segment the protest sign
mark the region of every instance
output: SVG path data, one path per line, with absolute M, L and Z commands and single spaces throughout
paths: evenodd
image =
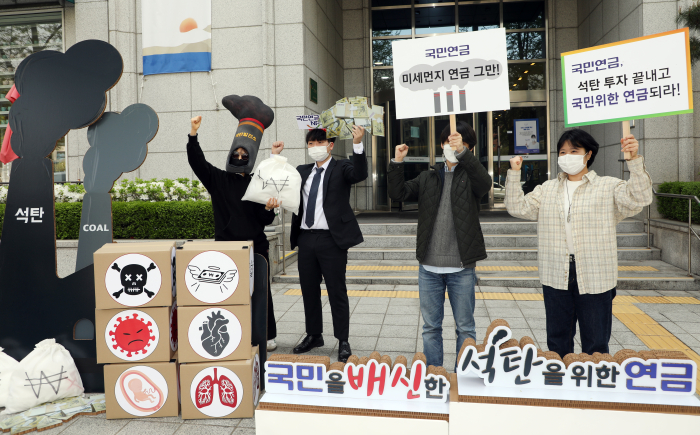
M 392 43 L 396 105 L 396 118 L 401 119 L 450 114 L 503 110 L 510 109 L 508 82 L 505 28 L 409 40 L 396 41 Z
M 296 118 L 299 129 L 306 130 L 312 129 L 319 128 L 320 124 L 319 119 L 319 115 L 297 115 Z
M 676 30 L 589 48 L 561 54 L 564 101 L 565 127 L 569 127 L 688 113 L 693 111 L 691 71 L 688 35 L 688 28 Z

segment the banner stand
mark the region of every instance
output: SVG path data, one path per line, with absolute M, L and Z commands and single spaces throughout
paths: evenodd
M 626 121 L 622 121 L 622 134 L 623 138 L 628 136 L 629 134 L 630 136 L 630 122 L 631 121 L 627 120 Z M 624 152 L 624 159 L 626 160 L 630 160 L 631 158 L 631 153 L 629 152 Z

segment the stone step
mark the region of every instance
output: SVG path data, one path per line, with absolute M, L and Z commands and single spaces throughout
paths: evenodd
M 348 260 L 415 260 L 415 248 L 351 248 L 348 253 Z M 501 261 L 520 261 L 537 260 L 537 247 L 506 248 L 487 247 L 488 260 Z M 635 260 L 639 261 L 650 260 L 661 260 L 661 251 L 656 248 L 647 249 L 646 247 L 618 247 L 618 260 Z
M 503 222 L 480 222 L 483 234 L 537 234 L 537 222 L 521 221 L 507 221 Z M 360 224 L 363 235 L 416 235 L 417 223 L 383 223 L 381 224 Z M 621 222 L 617 225 L 617 233 L 641 233 L 645 232 L 645 226 L 643 221 L 628 219 Z
M 364 242 L 355 247 L 359 249 L 368 248 L 415 248 L 416 244 L 416 235 L 364 235 Z M 536 234 L 484 234 L 485 245 L 487 248 L 492 247 L 506 248 L 537 247 L 538 239 Z M 647 233 L 617 233 L 617 244 L 621 247 L 646 247 L 647 243 Z
M 697 277 L 688 277 L 684 271 L 661 261 L 620 261 L 618 288 L 623 289 L 686 290 L 700 290 L 700 282 Z M 349 261 L 346 273 L 347 284 L 418 285 L 418 262 L 414 261 Z M 541 287 L 536 262 L 531 261 L 519 262 L 506 262 L 484 261 L 477 264 L 478 285 L 483 286 L 516 287 Z M 298 269 L 293 265 L 285 275 L 280 274 L 272 278 L 274 282 L 298 284 Z

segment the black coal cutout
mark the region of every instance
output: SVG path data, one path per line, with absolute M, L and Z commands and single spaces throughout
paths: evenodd
M 90 146 L 84 157 L 83 166 L 85 175 L 84 184 L 86 192 L 83 201 L 76 271 L 93 263 L 93 253 L 104 245 L 113 241 L 111 198 L 109 192 L 118 178 L 124 173 L 136 170 L 144 161 L 147 155 L 147 145 L 157 134 L 159 122 L 156 112 L 145 104 L 133 104 L 124 109 L 121 113 L 107 112 L 96 122 L 89 127 L 87 135 Z
M 59 279 L 56 270 L 55 223 L 52 162 L 47 158 L 61 138 L 70 130 L 86 127 L 100 118 L 106 106 L 106 92 L 120 80 L 123 64 L 119 51 L 104 41 L 88 40 L 75 44 L 64 53 L 46 50 L 29 56 L 17 68 L 15 83 L 20 96 L 11 107 L 12 149 L 20 157 L 13 162 L 0 247 L 0 347 L 9 355 L 20 361 L 33 349 L 35 344 L 49 337 L 54 338 L 70 352 L 80 372 L 86 392 L 105 391 L 102 372 L 96 361 L 95 341 L 73 340 L 73 328 L 78 320 L 87 319 L 94 323 L 95 296 L 94 291 L 94 271 L 91 265 L 63 279 Z M 29 314 L 41 322 L 27 321 Z

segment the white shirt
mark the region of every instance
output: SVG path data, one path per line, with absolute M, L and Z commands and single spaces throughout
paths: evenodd
M 309 196 L 314 177 L 319 169 L 318 165 L 314 164 L 313 168 L 304 185 L 302 191 L 303 195 L 304 213 L 301 225 L 301 228 L 306 230 L 311 229 L 328 230 L 329 228 L 323 208 L 323 182 L 331 159 L 329 159 L 320 167 L 324 169 L 321 175 L 316 200 L 314 219 L 314 223 L 312 227 L 308 227 L 306 224 L 306 215 Z M 363 154 L 364 150 L 363 144 L 361 141 L 358 145 L 353 143 L 353 151 L 357 154 Z
M 565 189 L 562 190 L 562 201 L 565 219 L 564 219 L 567 247 L 570 255 L 575 255 L 575 249 L 573 241 L 574 239 L 572 232 L 572 223 L 568 221 L 570 203 L 573 204 L 573 196 L 576 189 L 584 182 L 583 180 L 574 182 L 567 179 L 565 181 Z M 571 210 L 573 213 L 573 205 L 571 205 Z M 572 212 L 572 220 L 574 218 Z

